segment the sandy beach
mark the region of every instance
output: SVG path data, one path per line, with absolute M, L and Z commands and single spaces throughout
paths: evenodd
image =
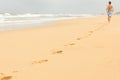
M 110 24 L 107 23 L 107 16 L 101 16 L 86 18 L 82 18 L 63 20 L 53 22 L 48 26 L 44 26 L 44 27 L 19 30 L 0 32 L 0 80 L 120 80 L 120 26 L 120 15 L 114 15 Z

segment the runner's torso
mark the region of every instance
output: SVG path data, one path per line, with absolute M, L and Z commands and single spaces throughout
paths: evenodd
M 113 11 L 113 6 L 112 5 L 108 5 L 107 8 L 107 10 L 108 12 Z

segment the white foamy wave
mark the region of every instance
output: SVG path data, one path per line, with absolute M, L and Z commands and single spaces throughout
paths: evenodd
M 84 14 L 29 14 L 31 13 L 23 14 L 17 14 L 3 13 L 5 14 L 0 14 L 0 23 L 4 23 L 13 22 L 23 22 L 27 20 L 29 21 L 32 20 L 36 20 L 34 21 L 39 20 L 41 20 L 41 22 L 43 18 L 44 20 L 47 19 L 45 20 L 49 19 L 53 20 L 53 19 L 57 20 L 55 19 L 61 19 L 62 18 L 63 19 L 77 17 L 91 17 L 94 15 Z
M 29 13 L 23 14 L 17 14 L 3 13 L 5 14 L 0 14 L 0 31 L 3 30 L 9 30 L 18 29 L 24 26 L 24 27 L 30 25 L 28 26 L 32 25 L 33 26 L 32 24 L 34 24 L 35 27 L 35 24 L 40 25 L 44 23 L 57 20 L 68 19 L 82 17 L 91 17 L 94 15 L 86 14 L 33 14 Z

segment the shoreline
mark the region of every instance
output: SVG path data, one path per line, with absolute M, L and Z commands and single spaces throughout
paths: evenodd
M 32 23 L 30 22 L 31 20 L 29 22 L 29 19 L 26 23 L 26 19 L 23 23 L 23 20 L 21 23 L 18 19 L 18 22 L 17 20 L 12 22 L 12 20 L 10 22 L 8 18 L 8 22 L 5 20 L 1 22 L 3 23 L 0 23 L 1 24 L 0 28 L 0 32 L 4 31 L 19 30 L 27 29 L 32 28 L 41 27 L 51 25 L 49 24 L 55 22 L 53 21 L 67 20 L 81 18 L 85 18 L 96 17 L 94 16 L 86 16 L 81 14 L 81 17 L 79 16 L 80 17 L 76 16 L 72 17 L 74 16 L 69 17 L 71 16 L 67 17 L 68 16 L 64 17 L 66 16 L 59 16 L 55 17 L 55 14 L 53 18 L 49 16 L 45 15 L 47 16 L 43 18 L 41 17 L 40 19 L 42 20 L 37 20 L 36 23 L 33 19 Z M 5 16 L 9 18 L 10 14 L 9 16 Z M 10 18 L 12 19 L 12 17 Z M 14 20 L 14 17 L 13 18 Z

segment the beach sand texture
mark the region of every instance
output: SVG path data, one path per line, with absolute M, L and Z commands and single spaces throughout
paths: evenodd
M 0 32 L 0 80 L 120 80 L 120 26 L 120 15 L 116 15 L 112 17 L 112 21 L 109 25 L 107 22 L 107 17 L 106 16 L 102 16 L 87 18 L 83 18 L 64 20 L 56 21 L 52 23 L 52 25 L 47 26 L 39 28 L 27 29 L 23 30 L 19 30 Z

